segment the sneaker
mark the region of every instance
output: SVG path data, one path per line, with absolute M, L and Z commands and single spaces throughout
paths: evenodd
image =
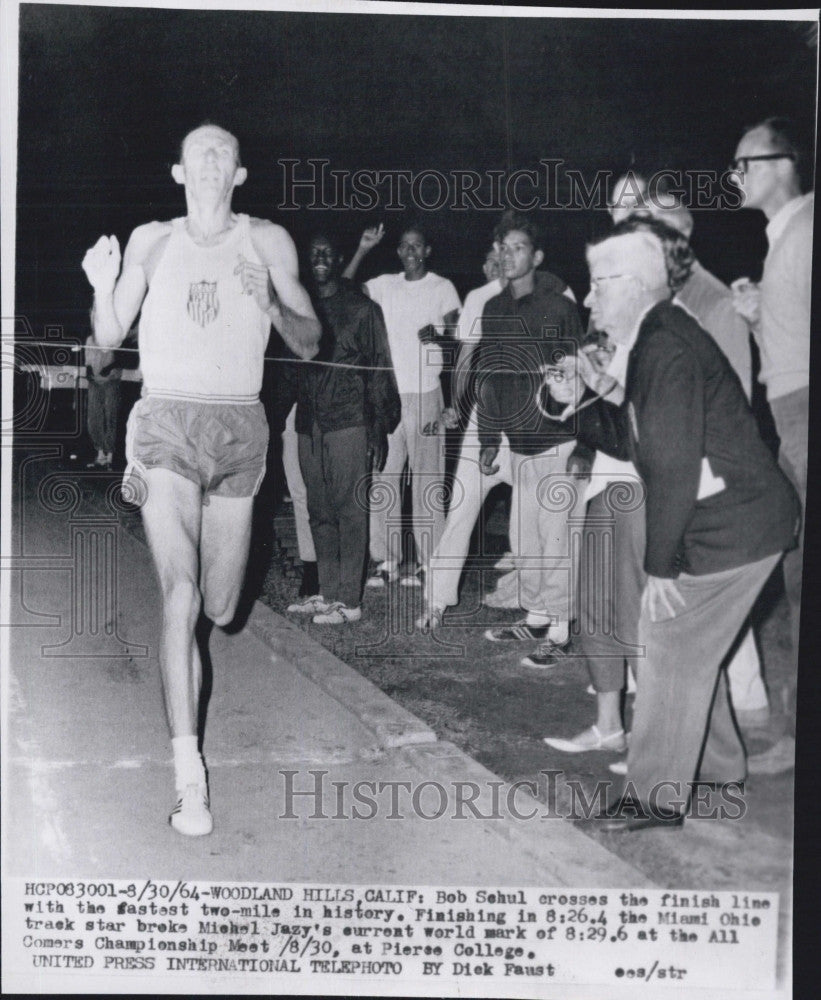
M 383 562 L 378 565 L 375 571 L 366 581 L 366 586 L 370 588 L 382 588 L 389 584 L 396 582 L 399 578 L 399 570 L 388 563 Z
M 287 613 L 307 614 L 314 615 L 326 611 L 329 606 L 320 593 L 304 598 L 304 600 L 291 603 L 287 608 Z
M 213 829 L 213 819 L 210 811 L 207 785 L 203 783 L 187 785 L 181 793 L 176 805 L 169 817 L 169 823 L 178 833 L 188 836 L 202 836 L 210 834 Z
M 400 586 L 418 588 L 422 586 L 422 582 L 420 574 L 422 570 L 418 570 L 413 573 L 408 573 L 400 579 Z
M 528 624 L 525 618 L 511 625 L 487 629 L 484 633 L 485 638 L 491 641 L 498 642 L 525 641 L 550 641 L 557 650 L 566 648 L 569 643 L 569 638 L 558 644 L 549 639 L 549 632 L 553 625 L 536 626 Z
M 417 629 L 424 632 L 429 631 L 431 632 L 443 625 L 444 607 L 433 606 L 426 610 L 424 614 L 417 619 L 415 625 Z
M 347 622 L 355 622 L 360 620 L 362 616 L 361 607 L 349 607 L 342 602 L 333 602 L 325 607 L 324 610 L 314 616 L 312 620 L 314 624 L 327 625 L 343 624 Z
M 608 751 L 618 753 L 624 753 L 627 749 L 627 741 L 623 728 L 604 736 L 594 724 L 588 729 L 569 739 L 545 737 L 542 741 L 547 745 L 562 752 L 573 753 L 583 753 L 593 751 Z
M 520 660 L 521 665 L 537 669 L 549 669 L 556 666 L 569 645 L 569 640 L 562 644 L 557 644 L 548 638 L 541 643 L 534 651 Z

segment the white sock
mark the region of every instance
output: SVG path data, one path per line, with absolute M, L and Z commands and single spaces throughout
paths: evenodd
M 525 619 L 528 626 L 541 627 L 551 626 L 555 621 L 554 617 L 549 612 L 537 611 L 529 610 Z
M 566 643 L 569 637 L 569 622 L 553 619 L 548 632 L 548 638 L 553 642 L 559 645 Z
M 205 784 L 205 771 L 201 756 L 198 751 L 198 740 L 196 735 L 173 737 L 171 741 L 174 758 L 175 784 L 178 791 L 183 791 L 189 784 Z

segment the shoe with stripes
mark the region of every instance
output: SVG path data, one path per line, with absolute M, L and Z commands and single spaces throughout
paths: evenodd
M 487 629 L 484 633 L 484 637 L 490 641 L 499 642 L 541 641 L 547 638 L 551 625 L 539 626 L 528 625 L 526 619 L 524 619 L 511 625 L 491 628 Z
M 287 608 L 287 613 L 307 614 L 314 615 L 325 612 L 329 606 L 320 593 L 307 597 L 303 600 L 292 603 Z
M 521 665 L 535 669 L 549 669 L 555 666 L 566 652 L 569 644 L 569 639 L 560 645 L 547 638 L 540 643 L 535 650 L 520 660 Z
M 337 625 L 361 620 L 362 614 L 361 607 L 349 607 L 342 602 L 334 602 L 329 605 L 321 612 L 315 615 L 312 620 L 314 624 L 327 625 Z
M 177 802 L 169 817 L 169 823 L 177 832 L 186 836 L 202 836 L 210 834 L 213 829 L 213 819 L 210 811 L 207 785 L 203 783 L 193 783 L 188 785 L 183 789 Z

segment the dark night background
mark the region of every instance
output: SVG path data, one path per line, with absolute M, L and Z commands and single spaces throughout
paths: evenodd
M 235 208 L 285 224 L 300 246 L 318 224 L 334 227 L 350 255 L 363 228 L 384 219 L 389 230 L 383 243 L 366 261 L 360 276 L 400 269 L 394 251 L 404 216 L 399 212 L 282 210 L 284 172 L 277 159 L 298 158 L 302 177 L 309 157 L 330 159 L 330 169 L 511 170 L 536 167 L 540 158 L 560 158 L 591 182 L 597 170 L 620 170 L 634 160 L 638 165 L 721 171 L 731 158 L 741 127 L 771 113 L 788 114 L 810 125 L 815 113 L 816 32 L 810 23 L 610 20 L 187 11 L 22 4 L 20 11 L 17 314 L 28 318 L 38 336 L 46 324 L 62 324 L 71 336 L 83 335 L 91 294 L 79 265 L 84 251 L 103 233 L 116 233 L 122 243 L 140 222 L 182 214 L 185 200 L 168 172 L 183 134 L 207 118 L 237 134 L 250 178 L 235 194 Z M 756 278 L 764 253 L 763 216 L 755 211 L 697 212 L 693 243 L 704 264 L 727 281 L 746 273 Z M 462 294 L 482 281 L 479 270 L 498 211 L 418 212 L 431 225 L 434 248 L 431 268 L 452 278 Z M 555 209 L 539 213 L 549 236 L 546 265 L 570 281 L 579 299 L 585 294 L 584 240 L 608 224 L 605 211 Z

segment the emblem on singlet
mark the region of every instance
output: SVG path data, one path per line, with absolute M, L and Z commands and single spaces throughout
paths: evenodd
M 188 314 L 193 321 L 204 327 L 215 320 L 219 312 L 219 301 L 217 295 L 217 282 L 200 281 L 191 283 L 188 296 L 187 309 Z

